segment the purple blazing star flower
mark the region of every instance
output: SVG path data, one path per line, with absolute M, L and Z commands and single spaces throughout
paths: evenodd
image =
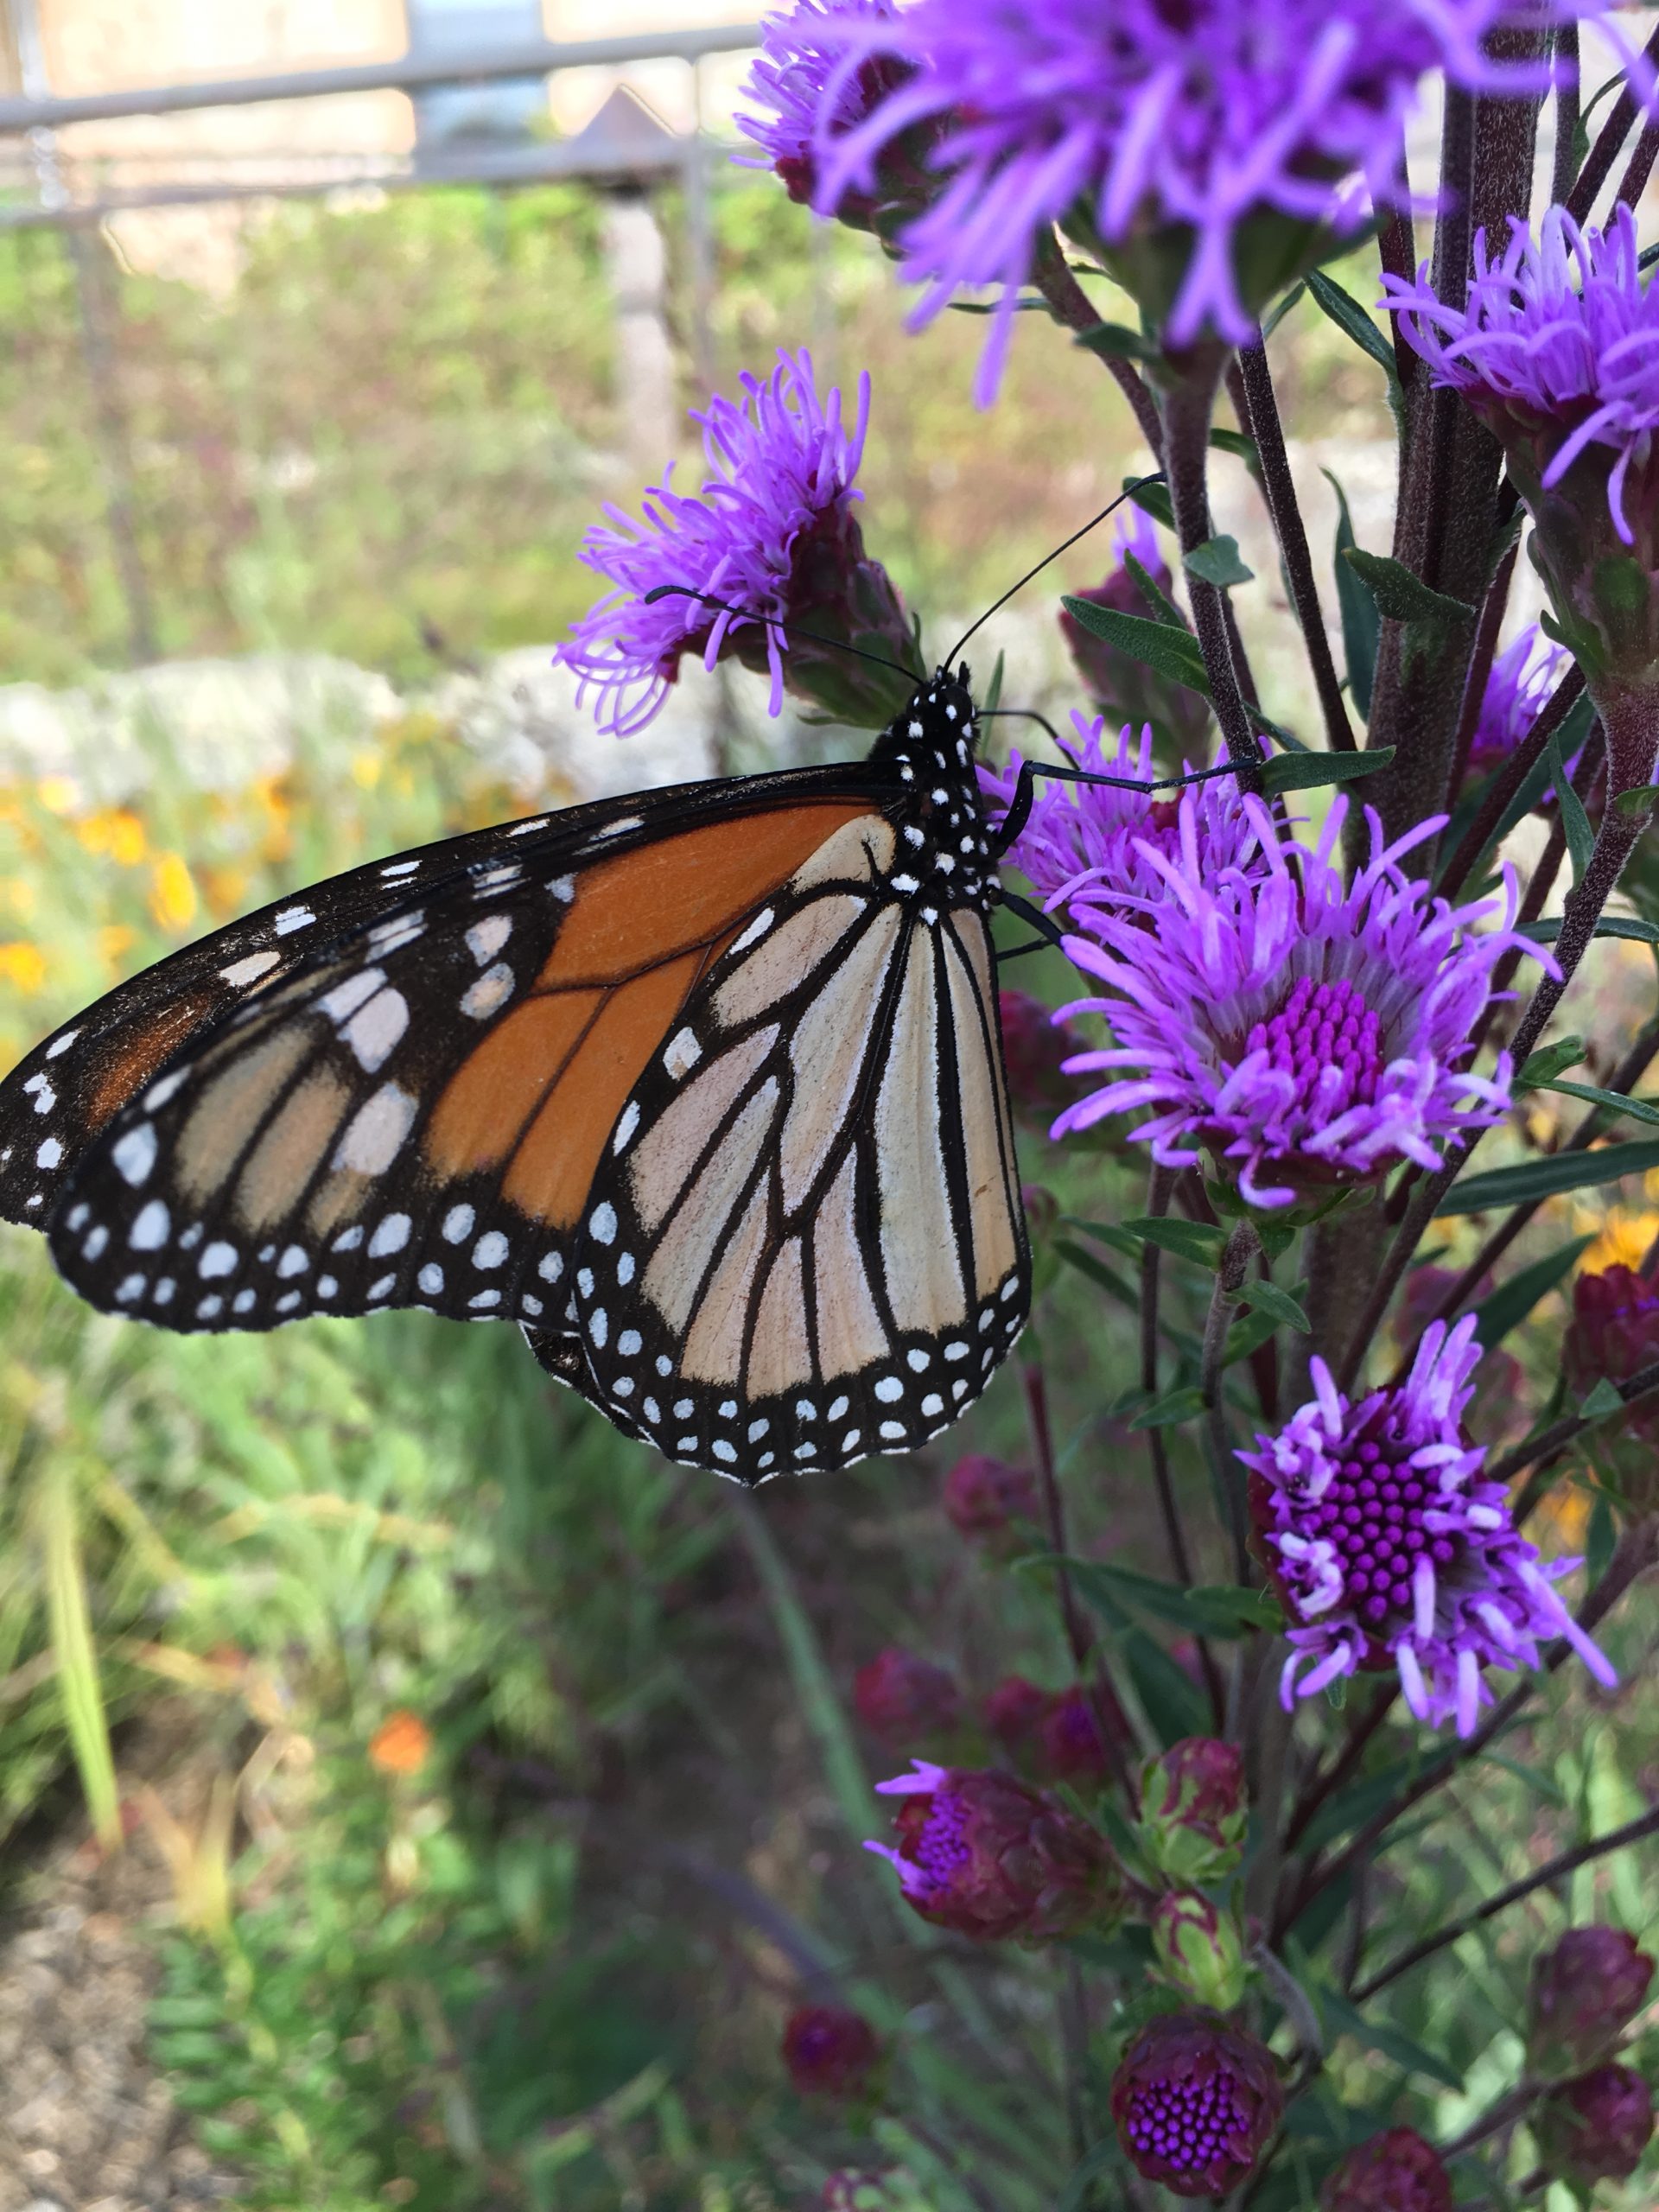
M 1098 242 L 1160 296 L 1143 300 L 1180 346 L 1211 328 L 1233 343 L 1249 340 L 1265 299 L 1295 271 L 1317 232 L 1351 230 L 1366 219 L 1366 194 L 1395 192 L 1401 129 L 1420 79 L 1437 67 L 1463 86 L 1512 92 L 1541 87 L 1541 67 L 1497 65 L 1481 50 L 1484 35 L 1514 12 L 1510 0 L 1055 0 L 1039 9 L 1001 0 L 925 0 L 884 22 L 840 6 L 821 35 L 841 45 L 841 64 L 826 77 L 816 136 L 821 213 L 833 211 L 849 188 L 871 189 L 886 148 L 923 124 L 944 126 L 932 203 L 899 232 L 904 276 L 927 286 L 917 318 L 925 321 L 963 286 L 995 285 L 1003 295 L 979 377 L 979 397 L 993 396 L 1012 328 L 1014 302 L 1043 231 L 1058 220 Z M 907 63 L 912 73 L 863 121 L 844 127 L 845 86 L 876 56 Z M 1281 233 L 1265 251 L 1262 218 Z
M 764 159 L 737 156 L 741 166 L 772 168 L 796 203 L 812 205 L 817 196 L 820 167 L 819 138 L 837 139 L 861 123 L 912 73 L 910 67 L 877 50 L 850 73 L 837 68 L 842 56 L 838 28 L 851 23 L 874 31 L 893 23 L 897 11 L 889 0 L 799 0 L 792 11 L 764 18 L 762 52 L 753 65 L 744 92 L 764 111 L 757 115 L 738 113 L 737 125 L 760 149 Z M 869 228 L 884 200 L 921 204 L 929 180 L 913 160 L 907 160 L 896 177 L 886 162 L 874 190 L 845 192 L 830 213 L 856 227 Z
M 1510 242 L 1500 262 L 1489 259 L 1484 231 L 1475 238 L 1475 276 L 1462 309 L 1444 305 L 1430 289 L 1427 263 L 1414 284 L 1385 275 L 1386 306 L 1400 314 L 1408 339 L 1430 366 L 1434 384 L 1457 390 L 1514 456 L 1521 452 L 1541 489 L 1553 491 L 1592 447 L 1613 526 L 1626 547 L 1635 543 L 1625 500 L 1634 471 L 1643 496 L 1651 489 L 1653 432 L 1659 428 L 1659 297 L 1644 280 L 1633 215 L 1621 202 L 1605 232 L 1581 230 L 1562 207 L 1547 211 L 1535 242 L 1524 221 L 1512 217 Z
M 1510 946 L 1553 963 L 1513 930 L 1517 902 L 1513 871 L 1505 867 L 1502 925 L 1476 932 L 1498 901 L 1454 909 L 1401 869 L 1402 855 L 1443 826 L 1443 817 L 1424 821 L 1389 847 L 1370 812 L 1371 857 L 1347 886 L 1338 861 L 1345 802 L 1335 800 L 1316 849 L 1300 848 L 1254 796 L 1239 802 L 1257 840 L 1252 868 L 1211 868 L 1202 842 L 1199 796 L 1183 795 L 1173 853 L 1140 837 L 1135 849 L 1157 881 L 1155 930 L 1137 918 L 1154 899 L 1119 898 L 1125 911 L 1071 909 L 1090 936 L 1067 936 L 1064 949 L 1077 967 L 1109 985 L 1110 997 L 1080 1001 L 1062 1013 L 1096 1012 L 1109 1020 L 1115 1044 L 1068 1061 L 1068 1072 L 1114 1071 L 1115 1078 L 1058 1117 L 1056 1138 L 1114 1115 L 1151 1107 L 1153 1116 L 1129 1133 L 1167 1167 L 1197 1165 L 1205 1147 L 1237 1174 L 1240 1194 L 1253 1206 L 1286 1206 L 1311 1191 L 1378 1176 L 1402 1157 L 1435 1169 L 1440 1141 L 1500 1122 L 1510 1105 L 1510 1060 L 1501 1055 L 1490 1079 L 1468 1069 L 1469 1039 L 1489 997 L 1491 967 Z
M 1454 1718 L 1459 1736 L 1471 1735 L 1491 1694 L 1483 1669 L 1539 1666 L 1538 1640 L 1565 1636 L 1596 1679 L 1611 1688 L 1618 1680 L 1607 1661 L 1573 1618 L 1552 1586 L 1580 1561 L 1541 1562 L 1536 1549 L 1516 1534 L 1503 1487 L 1481 1477 L 1484 1447 L 1470 1446 L 1461 1421 L 1480 1351 L 1472 1314 L 1450 1332 L 1440 1322 L 1426 1331 L 1407 1381 L 1351 1403 L 1318 1357 L 1309 1367 L 1315 1394 L 1281 1429 L 1237 1456 L 1250 1471 L 1249 1511 L 1291 1624 L 1281 1695 L 1287 1710 L 1340 1677 L 1394 1667 L 1412 1713 L 1434 1727 Z
M 1565 649 L 1546 639 L 1536 625 L 1529 626 L 1495 661 L 1487 682 L 1468 756 L 1469 772 L 1482 775 L 1502 766 L 1529 732 L 1535 720 L 1571 659 Z
M 810 670 L 813 696 L 827 703 L 826 687 L 846 686 L 855 663 L 783 634 L 772 621 L 797 621 L 903 661 L 909 648 L 909 626 L 885 572 L 865 555 L 854 505 L 862 498 L 854 486 L 869 417 L 869 378 L 861 375 L 856 416 L 850 429 L 843 423 L 839 388 L 820 401 L 809 355 L 784 353 L 766 382 L 745 372 L 741 406 L 718 396 L 691 418 L 701 424 L 710 474 L 696 497 L 676 493 L 668 479 L 648 493 L 640 522 L 610 505 L 607 523 L 589 529 L 579 558 L 616 588 L 594 606 L 556 655 L 582 679 L 577 700 L 595 690 L 599 727 L 620 737 L 643 729 L 661 708 L 684 652 L 698 652 L 708 668 L 729 653 L 770 676 L 770 713 L 781 711 L 786 645 L 794 649 L 796 674 Z M 773 619 L 763 622 L 710 610 L 683 594 L 646 604 L 646 594 L 661 585 L 684 586 Z M 899 674 L 869 702 L 878 728 L 908 695 L 912 682 Z M 844 718 L 861 718 L 856 700 Z M 869 683 L 861 663 L 856 684 Z
M 1080 902 L 1089 909 L 1088 927 L 1096 912 L 1141 911 L 1163 905 L 1170 893 L 1151 852 L 1173 861 L 1179 858 L 1184 805 L 1190 800 L 1198 853 L 1207 878 L 1260 867 L 1257 830 L 1242 810 L 1235 779 L 1225 775 L 1197 786 L 1188 794 L 1141 792 L 1108 785 L 1071 785 L 1039 778 L 1029 819 L 1007 858 L 1026 874 L 1048 909 Z M 1151 725 L 1143 725 L 1137 740 L 1129 726 L 1122 728 L 1115 751 L 1105 749 L 1103 719 L 1072 711 L 1076 743 L 1062 743 L 1069 764 L 1087 772 L 1148 785 L 1157 779 Z M 1006 810 L 1014 797 L 1023 758 L 1016 748 L 1004 772 L 981 765 L 978 780 L 988 802 Z

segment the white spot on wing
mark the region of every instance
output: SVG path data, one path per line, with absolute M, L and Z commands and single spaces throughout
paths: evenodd
M 637 1128 L 640 1119 L 640 1109 L 637 1101 L 630 1100 L 623 1109 L 612 1139 L 612 1150 L 613 1154 L 618 1154 L 623 1150 Z
M 411 1225 L 410 1217 L 403 1213 L 394 1213 L 385 1217 L 377 1226 L 369 1242 L 368 1255 L 376 1258 L 390 1255 L 404 1249 L 407 1243 Z
M 302 904 L 284 908 L 275 916 L 272 925 L 274 932 L 278 935 L 285 935 L 315 924 L 316 918 L 313 911 Z
M 442 1291 L 444 1281 L 443 1269 L 435 1263 L 429 1262 L 422 1268 L 417 1277 L 418 1287 L 429 1295 L 435 1295 Z
M 677 1081 L 684 1077 L 702 1057 L 702 1048 L 693 1031 L 687 1026 L 678 1031 L 664 1050 L 663 1059 L 664 1067 L 671 1077 Z
M 734 955 L 746 950 L 771 928 L 775 918 L 775 910 L 769 906 L 761 911 L 750 923 L 734 942 L 730 950 Z
M 499 952 L 512 933 L 513 923 L 510 916 L 498 913 L 468 927 L 465 934 L 465 940 L 477 964 L 481 967 Z
M 379 992 L 347 1022 L 341 1033 L 363 1069 L 369 1073 L 379 1070 L 408 1027 L 409 1004 L 401 992 L 389 988 Z
M 72 1046 L 80 1033 L 79 1028 L 67 1032 L 54 1041 L 47 1049 L 46 1056 L 48 1059 L 57 1058 Z
M 233 1274 L 238 1263 L 239 1255 L 234 1245 L 224 1240 L 214 1240 L 203 1249 L 198 1265 L 199 1273 L 203 1279 L 209 1280 Z
M 219 971 L 219 979 L 236 988 L 241 988 L 251 983 L 279 964 L 282 956 L 275 950 L 267 949 L 250 954 Z
M 507 1236 L 499 1230 L 490 1230 L 480 1237 L 472 1251 L 473 1265 L 481 1270 L 488 1271 L 500 1266 L 506 1259 L 510 1247 Z
M 331 1020 L 337 1024 L 345 1020 L 376 993 L 385 981 L 385 969 L 368 965 L 325 993 L 318 1001 L 320 1010 Z
M 54 1137 L 48 1137 L 41 1141 L 36 1151 L 35 1165 L 43 1169 L 51 1169 L 60 1164 L 63 1155 L 63 1148 L 60 1141 Z
M 154 1128 L 145 1122 L 127 1132 L 113 1147 L 111 1156 L 118 1170 L 130 1186 L 137 1187 L 144 1182 L 153 1168 L 158 1150 L 158 1139 Z
M 502 963 L 491 967 L 470 986 L 460 1001 L 461 1012 L 471 1019 L 482 1020 L 494 1014 L 512 995 L 516 980 L 511 965 Z
M 600 1243 L 608 1246 L 614 1241 L 618 1224 L 614 1206 L 608 1201 L 605 1201 L 594 1209 L 589 1218 L 588 1228 L 593 1237 Z
M 152 1199 L 144 1205 L 134 1221 L 129 1236 L 129 1243 L 133 1249 L 142 1250 L 157 1250 L 166 1244 L 170 1230 L 170 1215 L 167 1206 L 161 1199 Z
M 417 1108 L 417 1100 L 395 1083 L 388 1083 L 372 1094 L 349 1122 L 333 1157 L 333 1166 L 366 1174 L 378 1174 L 397 1157 L 413 1125 Z
M 445 1241 L 452 1244 L 460 1243 L 468 1235 L 474 1223 L 475 1214 L 473 1205 L 462 1203 L 451 1207 L 444 1217 L 441 1232 Z

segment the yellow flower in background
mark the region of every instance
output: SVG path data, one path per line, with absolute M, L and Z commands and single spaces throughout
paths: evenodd
M 384 762 L 378 753 L 365 751 L 357 753 L 353 760 L 351 771 L 353 780 L 364 790 L 372 790 L 379 782 Z
M 175 931 L 183 929 L 194 918 L 198 906 L 198 893 L 188 867 L 179 854 L 164 852 L 156 861 L 152 874 L 150 908 L 156 921 L 163 928 Z
M 76 837 L 88 852 L 110 856 L 118 866 L 137 866 L 146 855 L 146 839 L 143 825 L 138 817 L 127 808 L 101 810 L 84 817 L 75 824 Z
M 1581 1235 L 1599 1232 L 1594 1243 L 1586 1249 L 1580 1263 L 1580 1272 L 1597 1274 L 1617 1264 L 1637 1271 L 1659 1234 L 1659 1211 L 1646 1210 L 1637 1211 L 1613 1205 L 1604 1216 L 1585 1207 L 1573 1208 L 1574 1231 Z
M 249 880 L 245 869 L 227 866 L 208 866 L 200 869 L 202 889 L 208 907 L 217 919 L 223 920 L 239 912 L 245 903 Z
M 1552 1540 L 1542 1546 L 1548 1556 L 1558 1551 L 1581 1552 L 1587 1532 L 1592 1502 L 1587 1491 L 1575 1484 L 1562 1484 L 1547 1493 L 1535 1510 Z
M 99 927 L 97 936 L 99 957 L 106 967 L 115 969 L 135 944 L 136 931 L 126 925 L 106 925 Z
M 0 980 L 26 995 L 33 994 L 43 985 L 47 973 L 45 959 L 38 947 L 24 940 L 0 944 Z
M 52 776 L 41 780 L 36 786 L 35 797 L 41 808 L 52 814 L 64 816 L 73 813 L 80 802 L 79 788 L 72 779 L 63 776 Z
M 24 878 L 6 879 L 0 889 L 5 905 L 21 918 L 27 918 L 35 912 L 37 903 L 36 887 Z
M 266 820 L 259 849 L 261 859 L 270 863 L 287 858 L 291 846 L 291 804 L 282 775 L 259 779 L 251 788 L 255 802 Z

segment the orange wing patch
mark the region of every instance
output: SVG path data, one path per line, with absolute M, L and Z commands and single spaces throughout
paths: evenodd
M 502 1195 L 527 1217 L 562 1230 L 575 1227 L 618 1114 L 702 975 L 751 912 L 790 880 L 838 830 L 870 812 L 863 802 L 809 804 L 708 825 L 594 864 L 575 879 L 575 896 L 531 995 L 493 1029 L 446 1086 L 428 1124 L 423 1151 L 434 1173 L 448 1181 L 507 1161 Z

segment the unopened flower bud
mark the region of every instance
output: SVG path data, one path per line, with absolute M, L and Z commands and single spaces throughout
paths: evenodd
M 861 1721 L 880 1742 L 895 1748 L 954 1727 L 960 1715 L 960 1696 L 955 1681 L 946 1670 L 899 1647 L 887 1647 L 859 1670 L 855 1678 L 854 1703 Z
M 1001 1537 L 1014 1521 L 1036 1522 L 1039 1516 L 1035 1473 L 986 1455 L 967 1455 L 950 1470 L 944 1484 L 943 1500 L 947 1517 L 962 1535 L 982 1539 Z
M 1163 1872 L 1180 1883 L 1213 1883 L 1231 1873 L 1242 1856 L 1249 1820 L 1242 1758 L 1236 1748 L 1215 1738 L 1183 1738 L 1144 1768 L 1141 1782 L 1141 1833 L 1149 1859 Z
M 1054 1798 L 1000 1770 L 948 1769 L 916 1759 L 912 1773 L 877 1786 L 879 1793 L 903 1798 L 895 1820 L 896 1846 L 868 1842 L 865 1847 L 889 1859 L 898 1871 L 906 1899 L 925 1919 L 978 1940 L 1046 1941 L 1120 1917 L 1126 1900 L 1123 1877 L 1102 1836 Z
M 1079 1085 L 1062 1072 L 1062 1062 L 1085 1049 L 1084 1036 L 1069 1025 L 1054 1021 L 1052 1008 L 1022 990 L 1004 988 L 998 994 L 999 1018 L 1010 1103 L 1019 1116 L 1046 1127 L 1057 1113 L 1077 1097 Z
M 1102 1681 L 1088 1685 L 1074 1683 L 1053 1698 L 1040 1721 L 1039 1731 L 1042 1764 L 1048 1776 L 1076 1783 L 1099 1783 L 1112 1774 L 1111 1745 L 1127 1744 L 1130 1735 L 1128 1724 L 1110 1689 Z
M 1155 1906 L 1150 1924 L 1154 1951 L 1166 1976 L 1183 1994 L 1219 2012 L 1230 2012 L 1243 1998 L 1245 1967 L 1238 1930 L 1230 1915 L 1222 1912 L 1201 1891 L 1192 1890 L 1167 1892 Z
M 1530 1978 L 1527 2059 L 1532 2073 L 1549 2080 L 1581 2073 L 1608 2056 L 1625 2026 L 1643 2006 L 1656 1963 L 1625 1931 L 1598 1924 L 1567 1930 L 1553 1948 L 1535 1958 Z
M 858 2098 L 868 2091 L 881 2056 L 880 2042 L 871 2024 L 855 2011 L 836 2005 L 810 2005 L 798 2008 L 787 2020 L 781 2041 L 782 2055 L 794 2088 L 801 2094 L 844 2100 Z
M 1135 2037 L 1112 2079 L 1111 2107 L 1121 2145 L 1140 2172 L 1183 2198 L 1220 2197 L 1249 2178 L 1282 2112 L 1283 2094 L 1273 2056 L 1262 2044 L 1209 2012 L 1192 2012 L 1157 2018 Z
M 1014 1764 L 1022 1769 L 1035 1770 L 1042 1762 L 1041 1728 L 1054 1700 L 1052 1694 L 1018 1675 L 1006 1677 L 995 1687 L 986 1700 L 984 1711 L 985 1727 Z
M 1659 1279 L 1617 1263 L 1596 1273 L 1580 1273 L 1573 1286 L 1573 1319 L 1563 1342 L 1563 1363 L 1569 1384 L 1581 1400 L 1602 1377 L 1618 1384 L 1659 1358 Z M 1637 1404 L 1622 1423 L 1626 1432 L 1645 1444 L 1659 1443 L 1659 1401 L 1650 1400 Z
M 1319 2199 L 1320 2212 L 1454 2212 L 1451 2179 L 1436 2152 L 1416 2131 L 1401 2126 L 1379 2134 L 1355 2149 L 1326 2180 Z
M 1648 2083 L 1630 2068 L 1610 2063 L 1551 2093 L 1537 2108 L 1534 2124 L 1541 2164 L 1551 2176 L 1586 2190 L 1601 2179 L 1626 2179 L 1634 2172 L 1654 2132 L 1653 2094 Z

